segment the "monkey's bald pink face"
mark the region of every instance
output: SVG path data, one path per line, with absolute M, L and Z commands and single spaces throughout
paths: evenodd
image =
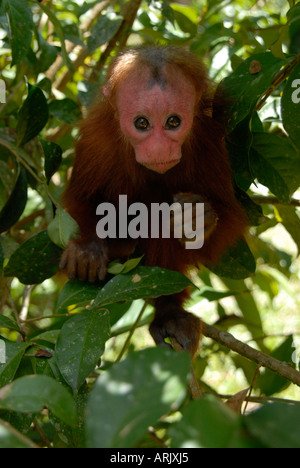
M 196 102 L 196 92 L 193 85 L 187 80 L 181 72 L 177 70 L 176 75 L 167 80 L 163 78 L 152 79 L 150 71 L 146 70 L 142 74 L 137 72 L 132 73 L 128 78 L 119 85 L 116 95 L 116 105 L 120 122 L 121 131 L 134 148 L 137 162 L 153 171 L 163 174 L 180 162 L 182 155 L 182 145 L 190 133 L 193 124 Z

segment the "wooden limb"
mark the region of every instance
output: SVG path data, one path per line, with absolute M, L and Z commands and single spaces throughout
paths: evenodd
M 273 93 L 288 77 L 297 64 L 300 62 L 300 53 L 298 53 L 291 62 L 286 65 L 275 77 L 271 85 L 263 95 L 259 101 L 256 107 L 256 111 L 259 111 L 265 104 L 267 100 Z
M 222 331 L 201 321 L 202 327 L 202 334 L 225 346 L 239 354 L 255 362 L 259 365 L 268 369 L 283 377 L 300 387 L 300 372 L 295 369 L 285 362 L 280 361 L 259 351 L 240 341 L 233 337 L 230 333 Z
M 272 196 L 266 196 L 254 195 L 250 197 L 255 203 L 260 204 L 282 205 L 300 207 L 300 200 L 296 199 L 292 199 L 288 202 L 283 202 Z
M 91 27 L 93 22 L 101 15 L 103 11 L 110 4 L 109 0 L 107 0 L 96 4 L 92 9 L 88 15 L 85 21 L 81 24 L 80 28 L 82 33 L 86 33 Z M 74 65 L 75 70 L 80 66 L 82 62 L 85 58 L 86 49 L 81 46 L 77 46 L 73 43 L 69 41 L 66 41 L 66 49 L 68 53 L 72 52 L 74 49 L 78 50 L 77 56 L 80 57 L 80 61 L 76 59 L 76 63 Z M 53 81 L 57 73 L 62 67 L 64 63 L 63 57 L 60 55 L 46 72 L 46 76 L 52 81 Z M 65 85 L 67 78 L 70 79 L 70 74 L 67 70 L 63 75 L 63 76 L 53 87 L 59 89 Z
M 200 385 L 197 379 L 193 369 L 191 365 L 190 372 L 191 376 L 190 374 L 189 386 L 191 395 L 193 399 L 199 399 L 203 394 L 202 389 L 201 391 Z M 182 352 L 183 350 L 182 346 L 178 343 L 176 339 L 170 336 L 170 340 L 172 348 L 177 351 Z
M 127 41 L 128 36 L 131 32 L 130 30 L 137 14 L 139 8 L 143 0 L 130 0 L 125 6 L 123 14 L 124 19 L 121 24 L 117 32 L 108 43 L 105 49 L 102 53 L 100 58 L 93 70 L 89 81 L 97 81 L 98 75 L 103 67 L 111 52 L 115 49 L 118 42 L 119 42 L 119 49 L 123 48 Z M 126 30 L 129 31 L 125 34 L 124 34 Z

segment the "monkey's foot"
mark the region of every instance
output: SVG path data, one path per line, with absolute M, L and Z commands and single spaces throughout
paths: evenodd
M 192 356 L 195 354 L 198 348 L 201 334 L 201 322 L 196 316 L 183 310 L 178 304 L 165 304 L 165 306 L 156 310 L 155 318 L 151 324 L 149 330 L 153 338 L 157 345 L 169 346 L 164 339 L 174 337 L 178 343 L 186 350 L 190 352 Z

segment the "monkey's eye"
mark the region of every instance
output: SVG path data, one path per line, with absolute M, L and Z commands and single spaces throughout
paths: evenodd
M 134 122 L 134 124 L 137 130 L 144 131 L 148 130 L 150 128 L 150 124 L 148 120 L 144 117 L 138 117 Z
M 176 115 L 172 116 L 170 116 L 167 120 L 165 125 L 166 129 L 170 130 L 177 129 L 181 124 L 181 118 Z

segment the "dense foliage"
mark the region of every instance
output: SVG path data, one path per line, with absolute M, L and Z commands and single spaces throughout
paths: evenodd
M 198 0 L 175 3 L 151 0 L 144 1 L 0 0 L 0 234 L 0 447 L 300 447 L 299 363 L 300 329 L 299 309 L 300 273 L 298 255 L 300 245 L 297 191 L 300 181 L 300 4 L 292 0 Z M 110 265 L 108 278 L 103 285 L 91 285 L 69 280 L 57 269 L 61 252 L 76 229 L 76 224 L 61 207 L 60 200 L 73 161 L 76 124 L 94 98 L 103 82 L 109 58 L 125 45 L 153 43 L 185 45 L 205 61 L 213 79 L 220 83 L 230 96 L 228 147 L 240 200 L 249 216 L 251 227 L 247 240 L 230 249 L 213 269 L 202 268 L 191 272 L 189 279 L 178 273 L 142 266 L 142 259 L 132 259 L 125 264 L 116 261 Z M 218 335 L 218 342 L 205 330 L 199 354 L 193 362 L 193 374 L 199 398 L 189 388 L 191 363 L 187 354 L 154 346 L 147 329 L 153 313 L 149 298 L 180 291 L 192 283 L 193 293 L 189 308 L 220 331 L 230 331 L 239 341 L 224 333 Z M 262 360 L 267 355 L 274 359 L 272 371 Z M 253 348 L 259 352 L 257 359 L 250 353 Z

